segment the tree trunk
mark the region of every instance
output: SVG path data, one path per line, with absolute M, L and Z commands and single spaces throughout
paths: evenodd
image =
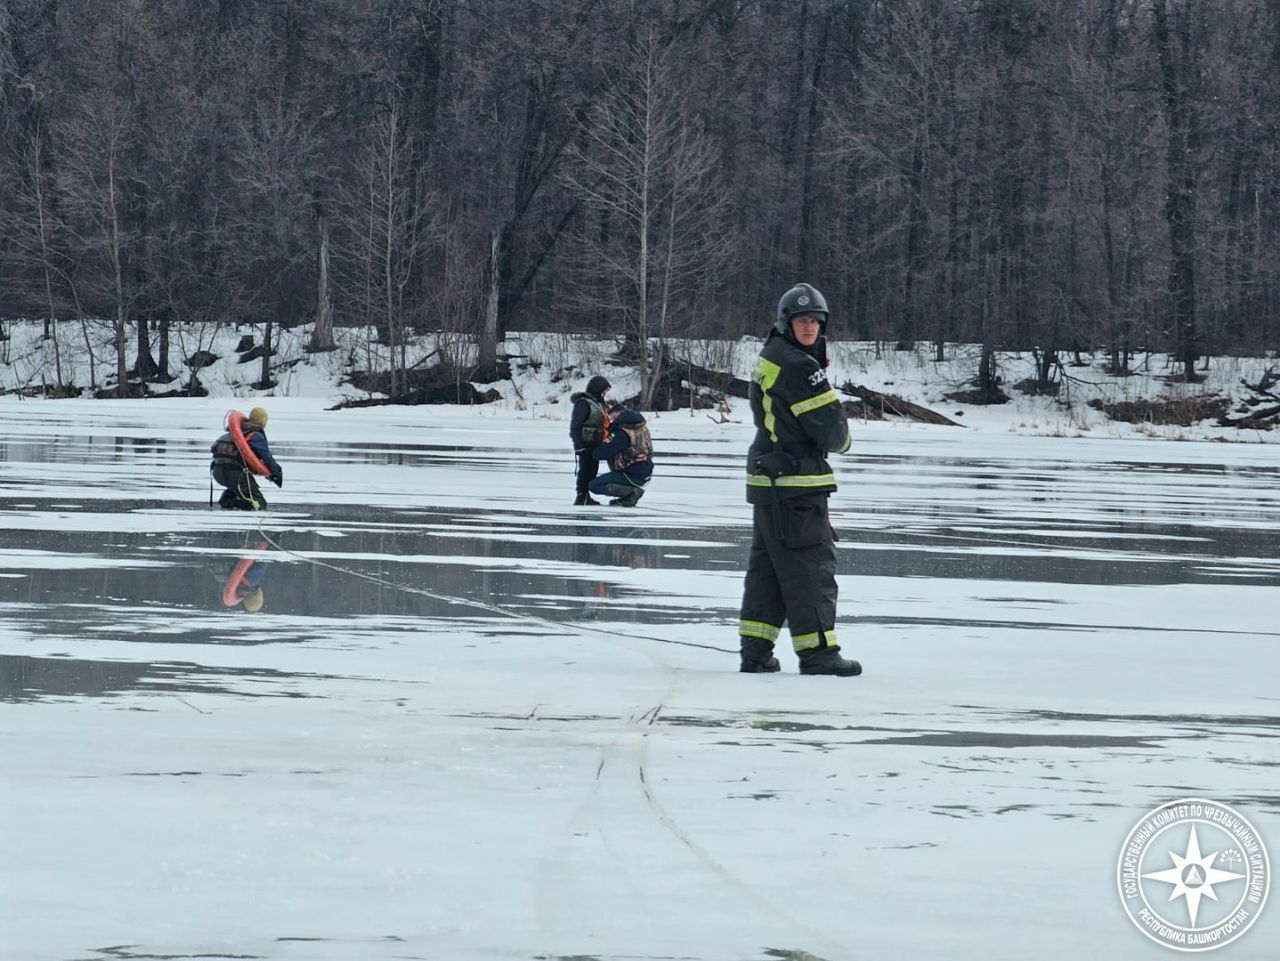
M 391 394 L 396 397 L 402 390 L 397 350 L 399 332 L 395 298 L 394 263 L 396 228 L 394 199 L 395 195 L 396 153 L 396 140 L 398 125 L 393 112 L 387 151 L 383 185 L 385 192 L 387 211 L 385 219 L 385 233 L 382 248 L 385 317 L 387 321 Z
M 127 345 L 122 254 L 122 245 L 115 182 L 115 162 L 113 154 L 108 165 L 108 199 L 111 235 L 110 248 L 115 309 L 115 337 L 117 377 L 117 396 L 124 398 L 129 395 L 126 351 Z
M 898 324 L 896 349 L 900 351 L 913 350 L 915 345 L 916 327 L 915 284 L 921 258 L 921 249 L 924 227 L 923 188 L 924 144 L 920 141 L 924 134 L 917 132 L 912 151 L 910 171 L 908 181 L 908 224 L 905 255 L 905 271 L 903 303 L 898 313 Z
M 814 228 L 813 215 L 817 202 L 816 178 L 813 170 L 817 148 L 820 123 L 819 105 L 824 63 L 834 14 L 834 6 L 827 14 L 822 26 L 820 39 L 816 53 L 811 59 L 812 71 L 808 95 L 807 126 L 802 169 L 800 232 L 797 262 L 800 277 L 809 278 L 812 268 L 811 232 Z
M 999 388 L 997 380 L 993 346 L 989 340 L 983 343 L 981 352 L 978 376 L 978 390 L 980 395 L 986 396 L 995 394 Z
M 332 303 L 330 297 L 329 263 L 330 257 L 330 226 L 327 212 L 321 204 L 316 202 L 316 217 L 319 236 L 317 262 L 317 304 L 315 321 L 307 350 L 312 353 L 333 351 L 336 346 L 333 335 Z
M 265 322 L 261 361 L 259 382 L 256 386 L 260 389 L 267 389 L 275 385 L 271 379 L 271 359 L 273 352 L 273 344 L 274 322 L 269 320 Z
M 648 291 L 650 223 L 651 215 L 649 198 L 650 194 L 649 144 L 646 137 L 645 155 L 646 159 L 645 168 L 641 171 L 639 209 L 639 249 L 636 272 L 639 323 L 640 391 L 641 397 L 651 397 L 655 384 L 649 358 L 649 314 Z
M 495 231 L 491 236 L 491 244 L 488 274 L 488 292 L 478 354 L 478 364 L 481 369 L 496 368 L 496 351 L 499 335 L 499 235 Z
M 796 260 L 785 257 L 784 252 L 788 246 L 784 226 L 788 218 L 794 216 L 793 204 L 789 202 L 793 188 L 793 170 L 796 152 L 791 146 L 799 142 L 799 117 L 803 116 L 802 104 L 806 79 L 806 65 L 803 57 L 794 57 L 779 63 L 777 69 L 795 70 L 789 106 L 783 111 L 786 121 L 782 137 L 785 148 L 782 152 L 782 167 L 777 188 L 779 203 L 773 212 L 773 228 L 768 250 L 770 261 L 769 279 L 771 290 L 786 289 L 794 282 L 783 279 L 796 271 Z M 806 50 L 809 0 L 800 0 L 798 11 L 794 14 L 795 34 L 789 42 L 798 50 Z
M 1153 6 L 1155 34 L 1167 130 L 1165 147 L 1167 172 L 1164 212 L 1169 234 L 1170 254 L 1168 288 L 1173 313 L 1177 357 L 1183 363 L 1184 377 L 1189 382 L 1195 380 L 1195 364 L 1199 354 L 1197 327 L 1195 257 L 1198 178 L 1197 173 L 1198 156 L 1194 109 L 1186 85 L 1190 71 L 1187 64 L 1176 62 L 1169 30 L 1167 0 L 1155 0 Z M 1185 24 L 1192 13 L 1184 9 L 1181 13 L 1183 38 L 1181 53 L 1185 59 L 1193 55 Z
M 159 368 L 152 356 L 150 342 L 150 321 L 140 320 L 136 322 L 137 335 L 137 348 L 133 371 L 135 377 L 144 382 L 153 380 L 159 372 Z
M 117 304 L 117 316 L 114 322 L 114 342 L 116 357 L 116 367 L 117 381 L 116 396 L 123 398 L 128 396 L 128 376 L 126 360 L 127 338 L 122 306 Z
M 171 377 L 168 371 L 170 344 L 170 322 L 167 318 L 159 322 L 159 340 L 157 364 L 157 375 L 165 381 L 169 381 Z
M 1051 347 L 1047 347 L 1040 351 L 1036 352 L 1036 383 L 1038 388 L 1045 388 L 1051 384 L 1051 376 L 1054 369 L 1059 363 L 1057 351 Z

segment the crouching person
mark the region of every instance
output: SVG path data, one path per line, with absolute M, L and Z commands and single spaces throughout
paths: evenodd
M 589 492 L 611 498 L 611 506 L 634 507 L 642 496 L 653 471 L 653 449 L 649 429 L 644 418 L 638 411 L 616 408 L 609 415 L 608 432 L 603 443 L 592 449 L 592 456 L 599 461 L 608 460 L 611 470 L 589 482 Z

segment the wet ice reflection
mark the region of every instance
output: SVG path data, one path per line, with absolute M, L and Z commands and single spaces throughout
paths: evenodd
M 9 620 L 36 637 L 114 636 L 126 644 L 301 644 L 360 628 L 412 634 L 422 621 L 466 617 L 491 608 L 570 624 L 600 620 L 635 625 L 697 625 L 731 645 L 737 598 L 732 590 L 698 596 L 699 579 L 736 574 L 750 536 L 746 509 L 732 503 L 704 513 L 676 503 L 645 510 L 588 512 L 511 506 L 359 507 L 310 501 L 303 510 L 234 517 L 193 507 L 182 525 L 170 525 L 175 516 L 129 498 L 73 504 L 33 501 L 33 490 L 9 487 L 3 503 L 13 530 L 0 560 L 11 573 L 0 596 Z M 1268 489 L 1274 475 L 1262 470 L 1133 463 L 1062 465 L 1054 472 L 983 460 L 895 455 L 863 458 L 835 502 L 841 576 L 852 588 L 841 619 L 867 627 L 926 625 L 1176 631 L 1181 625 L 1160 620 L 1126 625 L 1089 617 L 1077 587 L 1233 583 L 1273 587 L 1280 582 L 1280 566 L 1271 550 L 1278 509 L 1274 500 L 1241 498 L 1241 488 Z M 895 611 L 869 610 L 858 583 L 868 578 L 965 582 L 977 586 L 961 611 L 914 602 Z M 32 464 L 64 459 L 104 463 L 120 458 L 119 438 L 79 438 L 70 449 L 55 439 L 0 446 L 0 453 Z M 420 445 L 408 455 L 475 464 L 458 445 Z M 320 464 L 351 453 L 351 445 L 314 445 L 290 452 Z M 737 457 L 726 450 L 722 462 L 700 457 L 730 475 Z M 1147 477 L 1140 496 L 1124 484 L 1136 472 Z M 500 476 L 507 464 L 496 459 L 481 469 Z M 152 442 L 133 448 L 149 455 L 165 447 Z M 379 464 L 402 464 L 383 450 Z M 1131 509 L 1117 506 L 1120 497 L 1138 501 Z

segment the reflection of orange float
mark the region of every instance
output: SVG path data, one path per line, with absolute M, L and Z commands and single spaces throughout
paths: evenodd
M 271 477 L 271 471 L 262 462 L 250 446 L 244 432 L 244 426 L 248 421 L 247 417 L 241 412 L 233 410 L 226 414 L 226 424 L 229 432 L 247 468 L 254 473 L 264 477 Z
M 261 558 L 257 556 L 247 556 L 240 559 L 225 582 L 222 592 L 222 603 L 227 607 L 234 607 L 244 599 L 239 590 L 243 587 L 251 589 L 245 581 L 245 577 L 250 567 Z M 254 552 L 267 550 L 269 544 L 264 540 L 257 543 L 253 548 Z

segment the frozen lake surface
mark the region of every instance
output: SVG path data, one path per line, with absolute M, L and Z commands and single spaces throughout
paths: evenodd
M 1211 797 L 1246 814 L 1280 858 L 1280 447 L 1038 437 L 939 428 L 856 426 L 854 453 L 837 461 L 841 639 L 867 670 L 861 679 L 801 678 L 783 637 L 781 675 L 738 675 L 735 627 L 750 526 L 741 470 L 750 427 L 669 413 L 650 422 L 660 459 L 649 493 L 636 509 L 572 508 L 572 461 L 563 420 L 491 411 L 418 407 L 325 412 L 319 400 L 270 400 L 272 445 L 286 477 L 265 515 L 210 510 L 206 463 L 226 401 L 4 402 L 0 428 L 0 810 L 6 865 L 0 876 L 0 932 L 14 961 L 180 958 L 375 959 L 756 959 L 1170 957 L 1129 923 L 1115 889 L 1116 860 L 1126 833 L 1145 811 L 1180 797 Z M 1275 958 L 1280 910 L 1274 903 L 1223 958 Z M 251 614 L 228 582 L 238 570 L 261 585 L 262 608 Z

